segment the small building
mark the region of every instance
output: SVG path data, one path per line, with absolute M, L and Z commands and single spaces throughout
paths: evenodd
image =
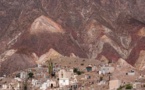
M 132 70 L 127 73 L 126 74 L 126 75 L 133 76 L 135 75 L 135 71 L 133 70 Z
M 27 72 L 23 71 L 20 73 L 20 78 L 22 79 L 26 79 L 27 77 Z
M 97 71 L 97 66 L 94 65 L 92 68 L 92 71 Z
M 69 78 L 60 78 L 59 81 L 59 85 L 60 87 L 67 86 L 71 83 L 69 83 Z
M 134 83 L 133 84 L 133 88 L 136 89 L 141 88 L 141 83 L 140 82 L 136 82 Z
M 72 71 L 66 71 L 65 69 L 61 69 L 58 73 L 59 79 L 59 86 L 62 87 L 70 85 L 70 78 L 73 78 L 73 74 L 74 75 Z
M 21 88 L 21 87 L 20 83 L 16 83 L 16 85 L 14 87 L 15 90 L 20 90 Z
M 48 80 L 46 81 L 48 85 L 48 87 L 54 88 L 52 87 L 57 87 L 57 82 L 54 80 Z
M 31 85 L 32 84 L 33 86 L 37 86 L 38 84 L 38 80 L 32 79 Z
M 49 88 L 53 88 L 57 86 L 57 85 L 56 81 L 53 80 L 49 80 L 49 79 L 41 85 L 40 90 L 47 90 Z
M 93 71 L 92 70 L 92 66 L 90 65 L 86 67 L 87 72 Z
M 3 90 L 7 90 L 8 89 L 8 85 L 4 84 L 3 83 L 2 88 Z
M 40 88 L 40 90 L 46 90 L 48 87 L 47 83 L 45 81 Z
M 15 77 L 17 78 L 13 78 L 19 82 L 23 81 L 21 80 L 23 79 L 19 78 Z
M 105 82 L 107 81 L 103 80 L 99 82 L 98 85 L 105 85 L 107 83 Z
M 14 78 L 14 80 L 13 78 L 9 84 L 8 83 L 10 90 L 12 90 L 13 87 L 14 89 L 15 90 L 21 90 L 21 84 L 22 80 L 19 78 Z M 8 88 L 8 90 L 9 90 L 9 89 Z
M 109 90 L 117 90 L 121 85 L 121 81 L 119 80 L 110 80 L 109 83 Z
M 38 64 L 37 67 L 40 68 L 43 66 L 40 64 Z
M 99 73 L 100 74 L 102 74 L 113 73 L 115 68 L 111 66 L 106 66 L 108 67 L 104 66 L 100 68 Z

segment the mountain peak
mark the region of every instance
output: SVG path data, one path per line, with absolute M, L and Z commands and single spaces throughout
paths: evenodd
M 50 48 L 48 52 L 40 56 L 40 57 L 38 61 L 38 63 L 43 63 L 50 59 L 54 59 L 62 56 L 61 54 L 52 48 Z
M 44 32 L 55 33 L 64 33 L 64 31 L 60 25 L 56 23 L 51 19 L 43 15 L 35 19 L 31 26 L 30 31 L 31 34 Z
M 133 66 L 132 66 L 123 59 L 122 58 L 118 59 L 117 63 L 121 66 L 124 67 L 128 66 L 126 67 L 132 67 L 133 69 Z

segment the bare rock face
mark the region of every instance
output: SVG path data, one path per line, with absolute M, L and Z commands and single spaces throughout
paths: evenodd
M 80 56 L 81 57 L 86 57 L 86 56 L 84 52 L 83 53 L 80 47 L 73 41 L 73 37 L 69 37 L 71 36 L 65 32 L 60 25 L 56 23 L 52 20 L 47 17 L 43 16 L 40 16 L 33 22 L 28 32 L 24 33 L 17 42 L 12 48 L 19 49 L 24 49 L 32 53 L 35 52 L 38 57 L 47 52 L 48 52 L 48 50 L 52 48 L 60 53 L 60 54 L 65 55 L 70 55 L 72 52 Z
M 32 24 L 29 32 L 31 33 L 29 34 L 36 34 L 48 32 L 51 33 L 64 33 L 64 31 L 60 25 L 59 25 L 49 18 L 44 16 L 41 16 L 37 18 Z
M 141 52 L 140 50 L 139 56 L 135 64 L 135 67 L 139 69 L 139 70 L 143 70 L 145 67 L 145 51 L 143 49 Z
M 1 63 L 0 72 L 0 76 L 7 75 L 16 71 L 22 70 L 23 69 L 27 69 L 29 67 L 30 68 L 38 66 L 36 64 L 36 63 L 35 59 L 33 55 L 24 54 L 20 53 L 16 53 L 14 54 Z
M 48 52 L 40 56 L 40 57 L 37 62 L 38 64 L 42 64 L 46 63 L 47 60 L 56 59 L 60 57 L 62 57 L 62 55 L 52 48 L 51 48 Z
M 140 50 L 145 50 L 145 29 L 144 31 L 145 25 L 145 4 L 144 0 L 85 0 L 0 0 L 0 5 L 0 54 L 6 57 L 5 52 L 11 49 L 18 50 L 17 54 L 23 53 L 31 53 L 29 54 L 35 53 L 38 58 L 42 55 L 48 52 L 49 49 L 52 48 L 62 55 L 68 56 L 72 53 L 79 57 L 90 58 L 94 58 L 99 59 L 103 54 L 108 60 L 112 60 L 116 61 L 120 58 L 122 58 L 132 65 L 134 65 L 139 57 Z M 21 66 L 22 63 L 17 65 Z M 22 64 L 28 64 L 27 62 Z M 6 60 L 2 60 L 2 62 Z M 3 67 L 7 64 L 3 65 Z

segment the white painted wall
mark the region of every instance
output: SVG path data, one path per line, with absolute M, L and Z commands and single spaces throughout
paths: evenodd
M 60 78 L 59 81 L 59 86 L 62 87 L 69 85 L 69 79 L 67 78 Z

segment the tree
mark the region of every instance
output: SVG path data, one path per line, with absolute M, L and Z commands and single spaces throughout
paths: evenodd
M 77 73 L 78 71 L 77 67 L 76 69 L 75 67 L 73 70 L 74 73 Z
M 80 74 L 85 73 L 83 72 L 78 70 L 78 68 L 74 68 L 73 71 L 75 73 L 78 75 L 82 75 Z
M 51 60 L 51 58 L 48 62 L 48 73 L 51 75 L 53 75 L 53 64 Z
M 85 72 L 77 71 L 77 75 L 80 75 Z
M 28 78 L 33 78 L 34 76 L 35 75 L 31 72 L 28 73 Z

